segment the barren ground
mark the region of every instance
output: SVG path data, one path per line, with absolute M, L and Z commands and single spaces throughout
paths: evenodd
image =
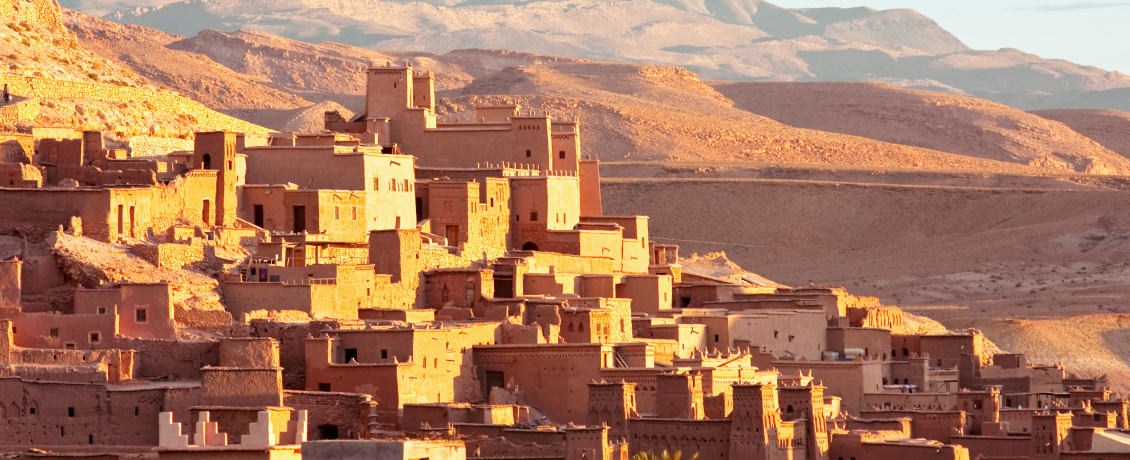
M 1079 183 L 1079 177 L 1002 176 L 873 168 L 842 169 L 779 165 L 607 163 L 602 167 L 605 210 L 608 214 L 636 213 L 649 215 L 653 240 L 680 244 L 682 254 L 722 251 L 744 268 L 786 285 L 840 285 L 857 295 L 871 295 L 916 314 L 937 320 L 949 328 L 978 327 L 1004 350 L 1031 354 L 1033 362 L 1063 361 L 1080 374 L 1111 374 L 1120 388 L 1130 387 L 1130 365 L 1124 359 L 1130 347 L 1121 331 L 1122 313 L 1130 314 L 1130 218 L 1125 216 L 1130 197 L 1119 177 L 1100 183 Z

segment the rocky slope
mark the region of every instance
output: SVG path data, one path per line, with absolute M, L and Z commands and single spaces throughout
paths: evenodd
M 167 46 L 183 38 L 162 31 L 135 26 L 121 25 L 65 9 L 64 14 L 66 26 L 75 33 L 83 47 L 124 67 L 139 70 L 148 80 L 167 88 L 186 89 L 183 93 L 218 110 L 245 109 L 274 109 L 287 110 L 309 105 L 308 101 L 290 93 L 263 86 L 261 80 L 229 69 L 200 54 L 177 50 Z
M 319 114 L 327 107 L 361 110 L 365 68 L 372 63 L 409 60 L 419 69 L 437 72 L 437 112 L 445 119 L 469 121 L 473 103 L 517 102 L 530 109 L 566 119 L 579 118 L 586 127 L 582 148 L 604 159 L 694 160 L 832 164 L 1023 172 L 1078 170 L 1122 172 L 1122 159 L 1078 135 L 1054 144 L 1056 153 L 1018 154 L 1025 146 L 1009 146 L 1007 136 L 986 138 L 981 152 L 938 151 L 944 144 L 936 142 L 910 142 L 905 139 L 875 139 L 817 130 L 797 129 L 735 107 L 730 100 L 686 70 L 671 67 L 616 64 L 512 52 L 477 50 L 456 51 L 447 54 L 379 52 L 330 43 L 312 44 L 256 32 L 206 32 L 190 38 L 141 33 L 155 38 L 136 45 L 146 52 L 129 52 L 129 45 L 110 37 L 138 30 L 74 13 L 71 27 L 93 44 L 92 49 L 133 68 L 153 80 L 205 101 L 217 96 L 219 80 L 194 80 L 176 65 L 180 60 L 195 59 L 216 76 L 238 74 L 233 80 L 241 96 L 228 103 L 216 99 L 214 107 L 277 129 L 309 129 L 319 126 Z M 269 99 L 277 92 L 299 95 L 302 99 L 260 109 L 246 109 L 246 104 Z M 921 101 L 906 108 L 920 118 L 932 115 Z M 992 124 L 992 119 L 967 121 L 967 125 Z M 960 98 L 967 103 L 995 106 L 989 102 Z M 1001 129 L 1010 134 L 1023 135 L 1020 129 Z M 293 103 L 310 105 L 291 109 Z
M 1130 162 L 1125 157 L 1074 131 L 1066 125 L 994 102 L 944 93 L 907 89 L 881 84 L 841 83 L 747 83 L 719 82 L 712 85 L 735 103 L 735 107 L 770 118 L 790 126 L 854 135 L 897 144 L 909 145 L 976 157 L 1069 171 L 1104 174 L 1130 172 Z
M 218 282 L 207 275 L 192 270 L 157 267 L 115 246 L 59 232 L 48 237 L 47 243 L 67 278 L 79 286 L 90 289 L 113 287 L 122 283 L 145 283 L 168 282 L 171 287 L 174 307 L 178 325 L 199 328 L 224 327 L 231 323 L 231 316 L 222 305 Z
M 328 3 L 311 0 L 189 0 L 164 4 L 164 0 L 71 0 L 76 7 L 99 13 L 108 12 L 104 4 L 140 6 L 107 15 L 114 21 L 147 26 L 190 37 L 206 29 L 234 30 L 251 29 L 313 43 L 326 40 L 376 49 L 440 53 L 469 48 L 500 49 L 610 61 L 683 66 L 710 80 L 852 81 L 884 82 L 906 87 L 938 90 L 990 99 L 1024 108 L 1089 107 L 1130 109 L 1130 77 L 1119 73 L 1040 57 L 1012 49 L 973 51 L 929 18 L 911 10 L 876 10 L 868 8 L 820 8 L 786 9 L 761 0 L 617 0 L 474 1 L 440 0 L 425 2 L 350 0 Z
M 1092 139 L 1107 148 L 1125 157 L 1130 158 L 1130 113 L 1112 110 L 1062 109 L 1060 110 L 1034 111 L 1033 114 L 1065 124 L 1075 131 Z
M 24 104 L 39 105 L 19 124 L 68 127 L 106 132 L 108 139 L 124 146 L 128 137 L 145 136 L 164 138 L 191 139 L 193 132 L 198 130 L 235 129 L 250 132 L 264 132 L 268 130 L 216 112 L 200 104 L 159 88 L 140 76 L 130 67 L 91 52 L 67 26 L 67 22 L 56 4 L 47 0 L 0 0 L 0 13 L 9 21 L 0 27 L 0 55 L 7 55 L 9 69 L 0 78 Z M 18 126 L 5 126 L 5 130 Z
M 62 79 L 95 80 L 125 86 L 143 86 L 145 82 L 128 68 L 116 65 L 85 49 L 65 26 L 59 8 L 50 0 L 0 0 L 0 17 L 3 22 L 0 26 L 0 55 L 5 56 L 9 74 L 31 75 Z

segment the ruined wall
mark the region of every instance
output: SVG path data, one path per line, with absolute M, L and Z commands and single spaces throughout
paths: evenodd
M 322 427 L 335 426 L 341 439 L 368 439 L 370 435 L 370 414 L 375 412 L 376 404 L 369 395 L 356 393 L 293 391 L 284 391 L 284 406 L 307 411 L 309 428 L 308 433 L 308 440 L 319 440 Z
M 0 106 L 0 125 L 5 126 L 15 126 L 21 124 L 33 122 L 40 112 L 40 100 L 35 98 L 25 100 L 16 102 L 5 106 Z
M 106 344 L 115 348 L 137 350 L 137 378 L 144 379 L 199 380 L 202 375 L 200 368 L 207 365 L 219 365 L 218 353 L 219 341 L 213 340 L 184 341 L 178 340 L 159 340 L 116 338 Z
M 129 251 L 157 267 L 176 268 L 183 268 L 201 263 L 207 260 L 203 243 L 199 240 L 194 238 L 189 244 L 173 243 L 144 244 L 132 246 Z

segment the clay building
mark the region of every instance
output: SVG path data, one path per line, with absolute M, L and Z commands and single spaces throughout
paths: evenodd
M 709 459 L 1015 459 L 1122 458 L 1130 456 L 1130 402 L 1111 392 L 1105 379 L 1070 376 L 1063 366 L 1031 364 L 1020 354 L 990 355 L 978 330 L 929 334 L 908 330 L 899 309 L 836 287 L 784 287 L 739 274 L 708 273 L 681 265 L 677 246 L 653 242 L 647 216 L 604 216 L 598 164 L 580 149 L 581 125 L 510 105 L 476 107 L 472 123 L 444 123 L 435 112 L 434 75 L 390 64 L 368 69 L 364 111 L 352 121 L 326 113 L 326 132 L 257 137 L 225 132 L 195 133 L 193 149 L 153 158 L 105 146 L 101 134 L 48 132 L 0 139 L 0 234 L 24 243 L 0 261 L 0 433 L 25 448 L 51 445 L 81 455 L 143 454 L 158 458 L 381 458 L 625 460 L 634 453 L 668 450 Z M 89 249 L 72 253 L 46 242 L 83 241 Z M 99 260 L 100 251 L 117 256 L 114 268 Z

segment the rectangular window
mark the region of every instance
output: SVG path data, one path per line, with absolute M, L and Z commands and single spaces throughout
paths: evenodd
M 355 206 L 351 208 L 352 214 L 352 220 L 357 220 L 357 207 Z
M 100 343 L 100 333 L 98 332 L 91 332 L 89 335 L 89 339 L 90 343 L 95 344 Z
M 532 151 L 530 150 L 526 150 L 526 157 L 532 157 Z
M 357 360 L 358 354 L 358 350 L 354 348 L 348 348 L 350 349 L 345 349 L 344 362 L 349 363 L 352 361 Z
M 381 359 L 388 359 L 388 351 L 386 348 L 385 350 L 381 350 Z
M 536 212 L 531 212 L 530 215 L 530 221 L 533 222 L 537 222 L 538 218 L 538 213 Z
M 50 337 L 59 337 L 59 329 L 57 328 L 51 328 L 49 333 L 50 335 Z
M 566 151 L 559 151 L 559 159 L 565 159 L 566 157 Z
M 136 322 L 141 323 L 147 323 L 147 309 L 143 308 L 138 308 L 135 312 L 135 318 Z
M 520 220 L 520 215 L 516 214 L 515 217 L 515 222 L 519 222 Z
M 74 407 L 68 407 L 68 417 L 75 417 L 75 411 Z
M 336 206 L 335 207 L 335 220 L 340 220 L 340 208 Z
M 331 391 L 331 384 L 329 383 L 319 383 L 318 386 L 318 391 L 327 392 Z
M 379 186 L 379 177 L 375 176 L 373 178 L 373 190 L 376 191 L 380 189 Z
M 452 202 L 450 201 L 444 201 L 444 211 L 447 212 L 451 212 L 453 208 L 452 206 Z
M 98 307 L 98 314 L 106 314 L 107 310 L 106 311 L 106 307 Z

